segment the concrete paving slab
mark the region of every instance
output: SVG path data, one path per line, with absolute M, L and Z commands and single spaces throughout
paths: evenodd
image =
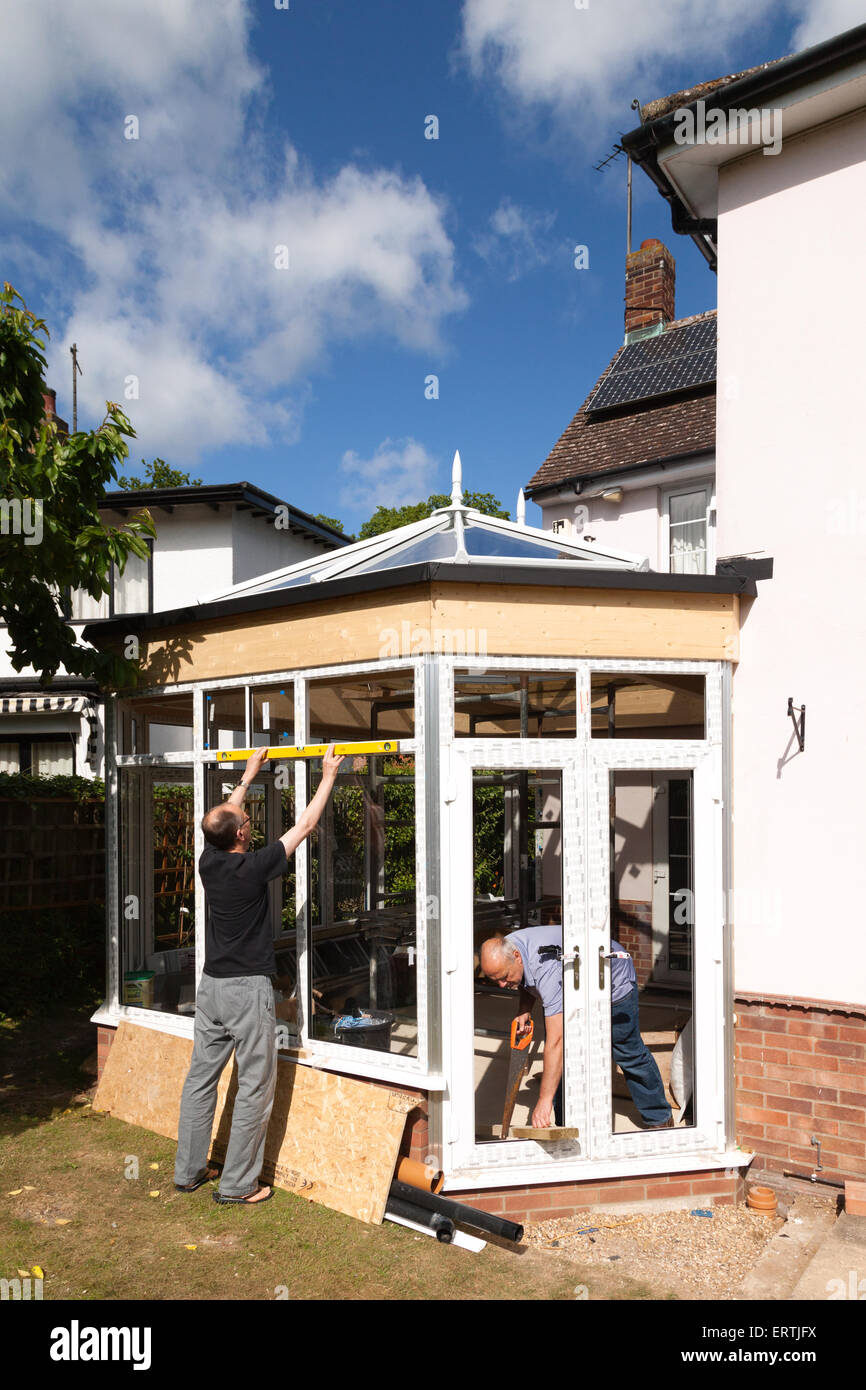
M 815 1301 L 866 1300 L 866 1217 L 852 1215 L 846 1212 L 840 1215 L 829 1233 L 814 1254 L 795 1286 L 790 1296 L 792 1300 L 798 1299 Z
M 795 1198 L 789 1208 L 786 1223 L 775 1235 L 748 1274 L 736 1296 L 738 1300 L 783 1301 L 797 1296 L 793 1291 L 808 1268 L 812 1259 L 833 1230 L 836 1220 L 834 1210 L 825 1203 L 812 1202 L 805 1198 Z

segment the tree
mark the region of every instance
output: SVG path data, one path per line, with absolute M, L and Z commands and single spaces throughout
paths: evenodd
M 380 504 L 371 518 L 362 525 L 358 539 L 365 539 L 412 523 L 428 517 L 436 510 L 450 505 L 451 497 L 445 494 L 433 494 L 425 501 L 396 508 L 389 508 Z M 464 496 L 464 504 L 488 515 L 508 520 L 510 515 L 492 493 L 466 492 Z
M 117 486 L 121 489 L 146 489 L 169 488 L 187 486 L 201 486 L 202 478 L 191 479 L 188 472 L 184 472 L 169 465 L 160 457 L 148 462 L 142 457 L 141 462 L 145 471 L 144 477 L 132 476 L 122 476 L 117 479 Z
M 6 624 L 12 646 L 11 661 L 16 672 L 32 666 L 45 683 L 53 678 L 61 664 L 69 674 L 93 678 L 106 685 L 128 684 L 135 679 L 135 664 L 118 656 L 81 646 L 61 607 L 67 589 L 84 588 L 96 600 L 109 591 L 112 566 L 123 569 L 130 553 L 147 558 L 147 537 L 156 533 L 149 511 L 138 512 L 123 528 L 106 527 L 97 509 L 108 482 L 116 479 L 116 467 L 129 455 L 125 439 L 136 437 L 130 421 L 115 403 L 107 402 L 105 419 L 95 431 L 66 435 L 44 416 L 45 323 L 30 312 L 19 294 L 6 282 L 0 295 L 0 473 L 4 495 L 0 501 L 0 619 Z
M 314 519 L 333 528 L 335 530 L 342 534 L 345 534 L 344 526 L 343 522 L 338 519 L 332 518 L 324 514 L 318 513 L 314 515 Z

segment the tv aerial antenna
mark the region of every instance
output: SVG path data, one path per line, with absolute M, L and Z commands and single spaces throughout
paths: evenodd
M 596 172 L 603 172 L 606 168 L 617 160 L 620 155 L 626 153 L 627 159 L 627 254 L 631 254 L 632 226 L 632 158 L 620 143 L 615 143 L 610 153 L 593 166 Z M 640 111 L 640 102 L 638 98 L 633 98 L 630 109 Z

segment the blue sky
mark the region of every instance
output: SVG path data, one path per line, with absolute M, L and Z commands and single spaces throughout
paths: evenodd
M 610 0 L 409 0 L 288 0 L 288 6 L 239 0 L 6 0 L 0 15 L 4 157 L 0 174 L 2 273 L 52 329 L 49 376 L 62 415 L 71 416 L 70 342 L 80 352 L 79 425 L 95 427 L 108 399 L 119 400 L 137 428 L 130 459 L 159 455 L 211 483 L 248 480 L 307 510 L 339 517 L 354 531 L 379 503 L 398 505 L 449 489 L 452 451 L 462 451 L 465 488 L 494 492 L 513 515 L 517 491 L 538 467 L 621 339 L 626 216 L 624 159 L 600 175 L 592 167 L 637 120 L 629 105 L 796 50 L 860 22 L 861 6 L 849 0 Z M 666 209 L 644 175 L 636 170 L 633 242 L 660 236 L 677 257 L 677 315 L 714 307 L 715 279 L 690 241 L 673 235 Z M 574 247 L 589 248 L 589 270 L 574 269 Z M 424 397 L 429 375 L 439 377 L 439 399 Z M 438 117 L 438 139 L 425 139 L 426 117 Z

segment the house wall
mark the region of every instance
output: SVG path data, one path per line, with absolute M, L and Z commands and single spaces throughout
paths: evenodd
M 734 677 L 733 710 L 735 980 L 737 991 L 814 1000 L 864 1000 L 866 936 L 859 928 L 859 905 L 866 896 L 866 856 L 863 852 L 863 787 L 866 782 L 866 624 L 861 603 L 866 545 L 866 490 L 863 479 L 863 312 L 862 208 L 866 202 L 866 112 L 792 140 L 772 159 L 757 152 L 721 170 L 719 193 L 719 386 L 717 482 L 719 553 L 772 555 L 775 578 L 762 584 L 758 600 L 744 602 L 740 664 Z M 789 695 L 807 708 L 805 752 L 799 753 L 786 707 Z
M 649 484 L 641 485 L 640 478 L 628 473 L 618 476 L 613 472 L 603 480 L 595 478 L 585 480 L 587 491 L 576 498 L 563 499 L 558 497 L 540 500 L 543 528 L 550 530 L 556 520 L 565 519 L 574 525 L 576 534 L 584 538 L 591 536 L 599 545 L 647 557 L 650 569 L 665 572 L 669 571 L 667 527 L 664 522 L 666 494 L 669 488 L 699 486 L 704 482 L 713 484 L 714 462 L 712 457 L 696 457 L 665 469 L 663 477 L 649 465 L 644 472 L 656 475 Z M 620 503 L 608 501 L 591 493 L 623 485 L 624 495 Z M 713 572 L 716 550 L 712 534 L 709 538 L 709 571 Z
M 733 683 L 733 841 L 737 1139 L 758 1154 L 754 1166 L 810 1174 L 822 1156 L 822 1178 L 837 1181 L 866 1176 L 866 936 L 859 927 L 866 886 L 862 804 L 866 765 L 866 650 L 862 602 L 866 530 L 862 427 L 864 289 L 861 210 L 866 202 L 866 112 L 786 142 L 778 156 L 751 155 L 721 170 L 719 193 L 719 402 L 717 434 L 718 553 L 772 555 L 775 574 L 742 609 L 741 658 Z M 807 710 L 805 751 L 800 754 L 786 710 L 788 696 Z
M 549 531 L 556 520 L 566 519 L 575 524 L 576 534 L 583 537 L 592 535 L 601 548 L 605 546 L 647 557 L 651 569 L 659 570 L 659 523 L 660 491 L 656 486 L 626 492 L 621 503 L 607 502 L 600 498 L 578 498 L 564 502 L 560 500 L 542 506 L 542 526 Z M 575 516 L 575 509 L 579 506 L 588 508 L 589 516 L 585 523 Z
M 323 554 L 323 547 L 314 543 L 308 538 L 275 525 L 273 520 L 254 516 L 252 512 L 234 510 L 232 517 L 232 572 L 231 583 L 237 584 L 252 578 Z M 335 554 L 340 548 L 335 546 Z

